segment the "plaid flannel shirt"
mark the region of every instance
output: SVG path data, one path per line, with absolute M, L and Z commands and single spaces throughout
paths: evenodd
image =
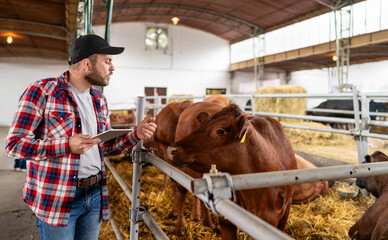
M 70 214 L 70 210 L 77 186 L 80 155 L 69 153 L 69 138 L 73 135 L 82 133 L 81 120 L 74 97 L 68 89 L 68 83 L 69 71 L 65 73 L 57 78 L 49 78 L 38 81 L 29 86 L 20 98 L 6 142 L 6 152 L 9 157 L 27 160 L 27 175 L 23 191 L 23 198 L 39 219 L 49 224 L 57 226 L 67 226 Z M 101 159 L 102 179 L 101 189 L 102 195 L 102 220 L 107 221 L 109 217 L 108 208 L 108 193 L 106 183 L 106 176 L 103 158 L 104 154 L 116 154 L 131 150 L 139 140 L 136 131 L 99 144 L 100 155 Z M 110 124 L 106 99 L 101 92 L 92 87 L 90 91 L 93 101 L 97 119 L 98 133 L 110 129 Z

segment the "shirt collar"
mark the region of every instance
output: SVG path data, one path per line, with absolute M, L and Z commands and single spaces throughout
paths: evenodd
M 70 92 L 69 89 L 69 71 L 66 71 L 59 77 L 58 82 L 58 86 L 59 90 L 61 90 L 65 91 Z M 94 99 L 95 97 L 96 101 L 97 99 L 102 98 L 102 93 L 92 86 L 90 89 L 90 93 Z

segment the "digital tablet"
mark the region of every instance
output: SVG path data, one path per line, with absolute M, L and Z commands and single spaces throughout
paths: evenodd
M 133 129 L 111 129 L 99 134 L 92 137 L 91 139 L 99 138 L 102 141 L 100 142 L 104 142 L 116 137 L 120 136 L 133 131 Z

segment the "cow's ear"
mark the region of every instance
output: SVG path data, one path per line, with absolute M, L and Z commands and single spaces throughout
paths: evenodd
M 196 118 L 198 122 L 199 123 L 203 122 L 209 115 L 209 113 L 205 112 L 202 112 L 198 113 L 198 114 Z
M 243 143 L 245 142 L 249 128 L 248 122 L 245 118 L 245 123 L 242 128 L 241 128 L 239 133 L 236 135 L 235 140 L 240 142 Z
M 366 162 L 369 163 L 373 162 L 372 161 L 372 157 L 369 155 L 367 155 L 364 157 Z

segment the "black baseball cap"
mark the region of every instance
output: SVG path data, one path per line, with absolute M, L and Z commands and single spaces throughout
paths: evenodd
M 94 54 L 102 54 L 115 55 L 120 54 L 124 51 L 124 47 L 113 47 L 109 45 L 109 43 L 99 36 L 94 34 L 90 34 L 86 35 L 83 35 L 77 38 L 71 45 L 69 49 L 69 65 L 74 64 Z

